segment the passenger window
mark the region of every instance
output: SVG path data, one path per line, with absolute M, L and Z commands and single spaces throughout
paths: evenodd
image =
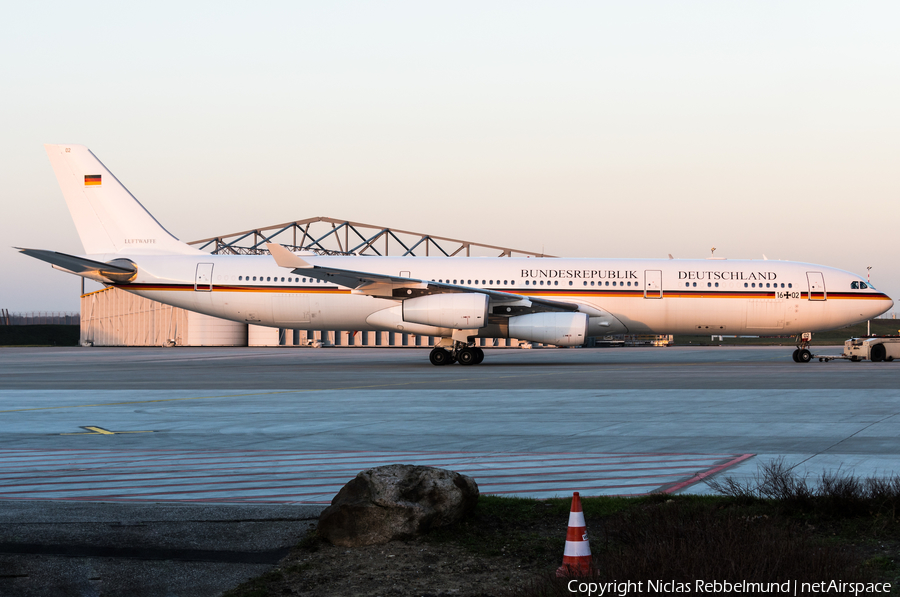
M 540 282 L 540 285 L 544 285 L 544 281 L 542 279 Z
M 696 287 L 697 285 L 697 284 L 695 281 L 693 284 L 693 287 Z
M 589 283 L 585 280 L 583 283 L 584 286 L 587 286 L 588 284 Z
M 708 287 L 712 287 L 712 283 L 710 282 L 707 283 Z
M 686 287 L 690 287 L 690 283 L 688 282 L 686 282 L 685 285 Z
M 719 283 L 717 281 L 715 284 L 716 289 L 717 288 L 719 287 Z
M 558 285 L 558 281 L 554 281 L 554 285 L 556 286 Z
M 253 281 L 256 281 L 256 276 L 253 276 Z
M 285 279 L 283 276 L 281 279 L 281 282 L 284 282 L 285 280 Z
M 570 280 L 569 283 L 570 287 L 571 286 L 573 285 L 573 281 Z
M 473 281 L 469 280 L 468 279 L 467 284 L 471 285 L 473 283 L 471 282 Z
M 594 281 L 591 281 L 591 286 L 594 286 Z
M 239 276 L 238 279 L 239 281 L 242 280 L 242 276 Z

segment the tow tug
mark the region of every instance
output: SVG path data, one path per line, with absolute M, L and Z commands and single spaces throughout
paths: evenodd
M 871 336 L 848 339 L 844 345 L 844 356 L 854 362 L 868 359 L 873 362 L 890 362 L 895 359 L 900 359 L 900 335 L 893 335 L 889 336 Z
M 865 360 L 873 362 L 891 362 L 896 359 L 900 360 L 900 335 L 882 335 L 852 338 L 845 341 L 842 355 L 818 355 L 810 354 L 811 358 L 816 358 L 821 362 L 828 362 L 834 360 L 848 360 L 852 362 L 859 362 Z

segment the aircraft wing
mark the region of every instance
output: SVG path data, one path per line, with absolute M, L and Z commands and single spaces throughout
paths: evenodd
M 326 267 L 314 265 L 280 245 L 273 243 L 267 243 L 267 247 L 279 266 L 292 269 L 293 274 L 306 276 L 351 288 L 353 293 L 400 300 L 427 295 L 445 293 L 475 293 L 488 295 L 492 303 L 498 305 L 491 310 L 496 314 L 509 316 L 537 312 L 574 312 L 579 310 L 579 305 L 570 303 L 487 289 L 443 283 L 433 281 Z

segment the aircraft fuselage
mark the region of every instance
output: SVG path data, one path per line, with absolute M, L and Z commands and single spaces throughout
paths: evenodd
M 593 336 L 618 333 L 647 334 L 704 334 L 755 335 L 792 334 L 830 329 L 869 319 L 891 307 L 891 299 L 871 287 L 858 288 L 861 278 L 843 270 L 802 263 L 766 260 L 668 260 L 305 256 L 311 264 L 444 283 L 575 303 L 591 316 L 607 313 L 614 317 L 606 326 L 591 330 Z M 124 290 L 167 304 L 235 321 L 297 329 L 384 330 L 384 324 L 373 324 L 373 314 L 397 306 L 397 300 L 354 293 L 348 288 L 281 269 L 270 256 L 194 255 L 135 255 L 130 258 L 139 266 L 135 281 L 116 285 Z M 493 335 L 490 327 L 478 335 Z M 91 256 L 99 261 L 114 256 Z M 442 335 L 437 327 L 429 333 Z

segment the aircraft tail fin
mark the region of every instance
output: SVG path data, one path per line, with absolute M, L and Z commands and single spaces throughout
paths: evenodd
M 96 157 L 86 146 L 73 144 L 59 145 L 47 144 L 45 148 L 84 247 L 86 254 L 132 253 L 155 254 L 192 254 L 200 251 L 180 241 L 167 231 L 162 226 Z

